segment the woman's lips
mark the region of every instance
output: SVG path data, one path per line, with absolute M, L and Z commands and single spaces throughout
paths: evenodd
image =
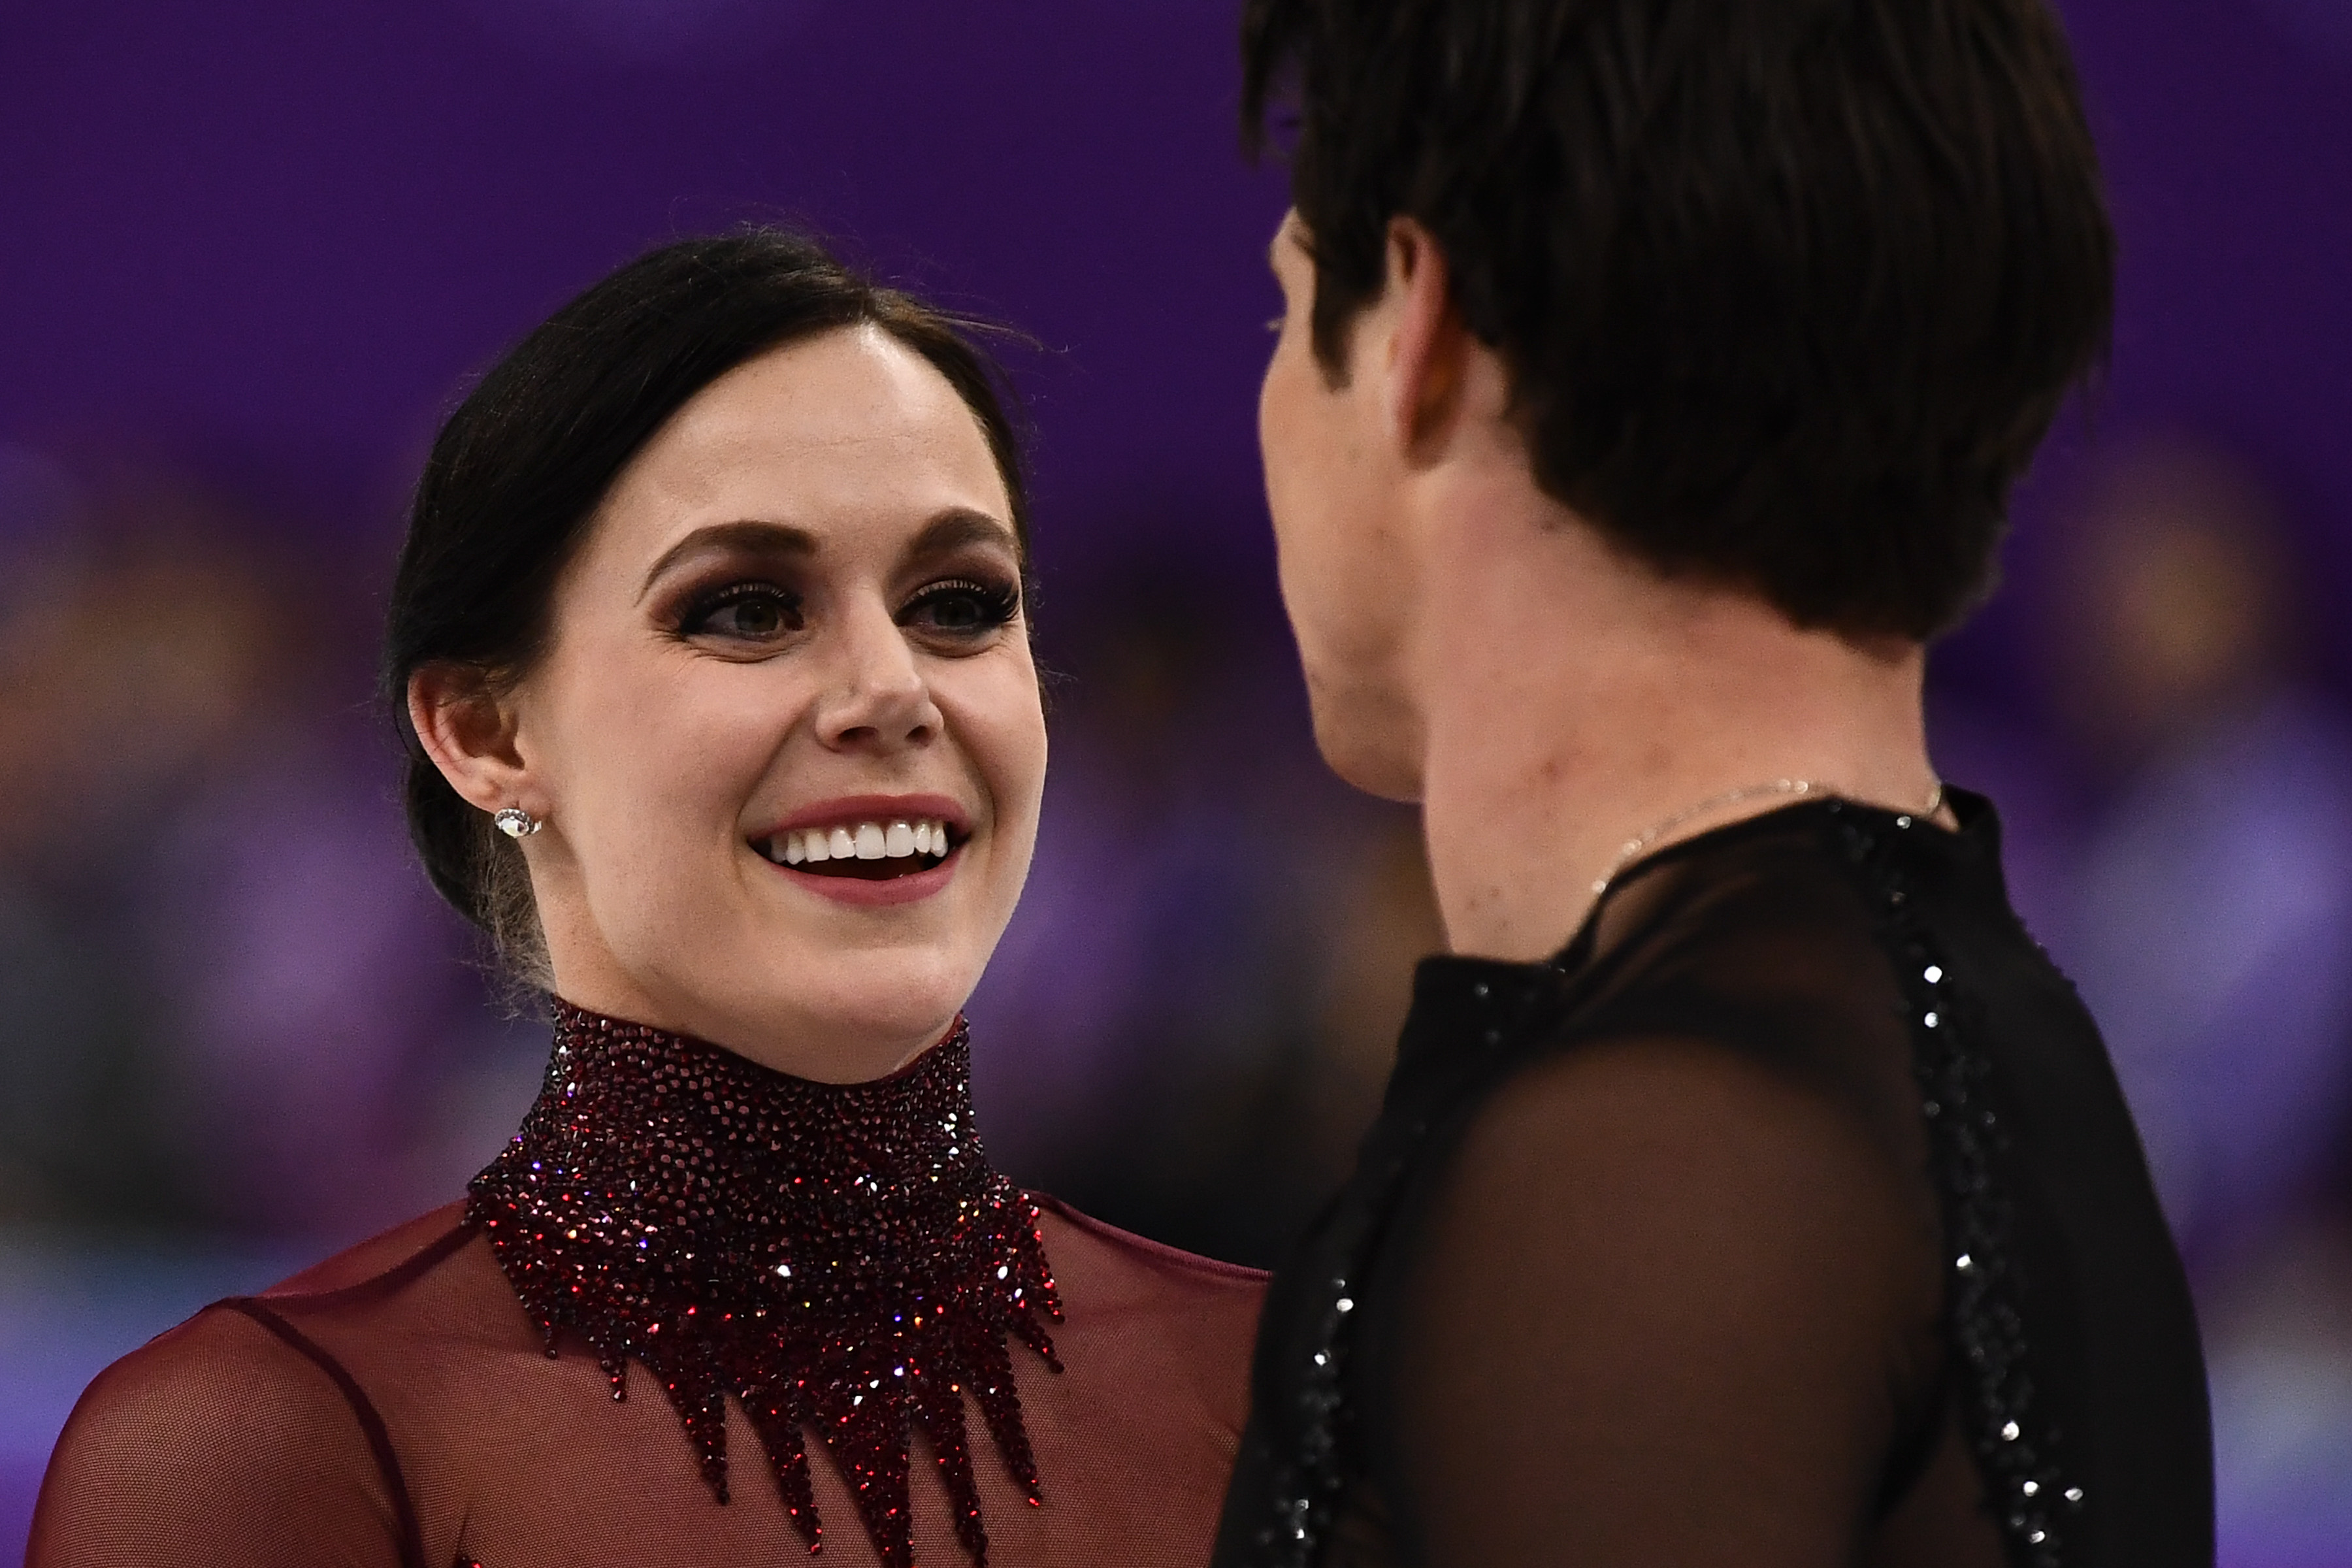
M 803 866 L 777 864 L 766 855 L 778 874 L 811 892 L 846 905 L 871 908 L 915 902 L 941 891 L 950 883 L 961 859 L 962 846 L 951 846 L 944 858 L 922 860 L 910 857 L 898 864 L 920 868 L 876 876 L 868 868 L 893 862 L 851 862 L 858 870 L 848 875 L 837 870 L 830 874 Z
M 808 804 L 765 830 L 761 837 L 783 837 L 796 830 L 847 828 L 854 833 L 863 825 L 871 823 L 885 827 L 893 821 L 913 823 L 927 820 L 944 824 L 955 838 L 968 836 L 971 818 L 960 802 L 949 795 L 930 794 L 880 795 L 871 794 L 837 797 Z

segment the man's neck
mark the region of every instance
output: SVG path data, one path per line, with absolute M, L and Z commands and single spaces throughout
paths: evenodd
M 1438 901 L 1454 951 L 1528 962 L 1556 952 L 1576 931 L 1627 844 L 1717 797 L 1788 779 L 1873 804 L 1925 807 L 1935 786 L 1920 714 L 1924 650 L 1909 643 L 1870 648 L 1825 633 L 1801 631 L 1748 594 L 1661 579 L 1621 556 L 1565 510 L 1501 492 L 1459 496 L 1428 559 L 1426 599 L 1416 628 L 1412 680 L 1426 737 L 1421 776 L 1424 826 Z M 1647 849 L 1788 803 L 1788 795 L 1759 792 L 1675 822 Z

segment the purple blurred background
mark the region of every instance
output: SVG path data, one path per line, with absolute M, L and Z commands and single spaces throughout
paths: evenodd
M 0 11 L 0 1551 L 14 1550 L 51 1437 L 89 1374 L 196 1305 L 454 1194 L 512 1126 L 536 1081 L 544 1034 L 498 1008 L 405 854 L 367 672 L 404 494 L 436 418 L 471 374 L 566 296 L 652 242 L 759 217 L 813 223 L 885 274 L 1036 334 L 1014 365 L 1038 429 L 1041 648 L 1063 684 L 1046 828 L 1030 895 L 974 1006 L 983 1113 L 1000 1164 L 1120 1223 L 1213 1252 L 1265 1261 L 1340 1165 L 1377 1090 L 1412 960 L 1438 941 L 1408 817 L 1349 797 L 1315 763 L 1274 591 L 1251 416 L 1275 294 L 1261 260 L 1283 185 L 1234 153 L 1233 5 L 1185 0 L 986 7 L 795 0 L 456 0 L 197 7 L 92 0 Z M 2023 497 L 2002 595 L 1937 658 L 1938 761 L 2004 805 L 2019 902 L 2105 1020 L 2203 1300 L 2214 1364 L 2226 1563 L 2243 1568 L 2352 1563 L 2352 0 L 2066 0 L 2124 237 L 2120 322 L 2107 384 L 2061 427 Z

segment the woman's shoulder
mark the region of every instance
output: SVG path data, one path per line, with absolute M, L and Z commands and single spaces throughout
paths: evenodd
M 1123 1429 L 1110 1410 L 1153 1410 L 1161 1442 L 1186 1429 L 1209 1433 L 1218 1465 L 1228 1463 L 1247 1408 L 1247 1373 L 1267 1277 L 1259 1270 L 1197 1256 L 1110 1226 L 1040 1194 L 1041 1231 L 1062 1303 L 1064 1318 L 1050 1331 L 1071 1376 L 1024 1390 L 1048 1420 L 1047 1406 L 1066 1394 L 1083 1398 L 1090 1413 L 1079 1420 L 1086 1429 L 1106 1434 Z
M 352 1247 L 251 1297 L 230 1299 L 207 1310 L 247 1317 L 266 1328 L 289 1348 L 403 1410 L 433 1405 L 436 1394 L 478 1375 L 485 1363 L 518 1353 L 537 1356 L 545 1349 L 543 1338 L 519 1304 L 484 1234 L 466 1221 L 462 1204 L 448 1205 Z
M 255 1300 L 295 1306 L 308 1298 L 323 1297 L 385 1282 L 388 1276 L 414 1274 L 446 1257 L 471 1235 L 465 1220 L 462 1201 L 437 1207 L 336 1253 L 266 1289 Z
M 192 1452 L 259 1454 L 276 1450 L 308 1425 L 363 1436 L 376 1417 L 370 1374 L 383 1364 L 413 1364 L 425 1342 L 446 1337 L 454 1325 L 452 1294 L 472 1295 L 470 1276 L 497 1267 L 456 1204 L 422 1215 L 343 1250 L 256 1294 L 218 1300 L 112 1363 L 93 1381 L 78 1404 L 58 1452 L 115 1428 L 193 1440 Z M 304 1434 L 305 1451 L 314 1452 L 318 1429 Z
M 422 1284 L 478 1238 L 463 1220 L 462 1205 L 451 1204 L 341 1251 L 256 1294 L 217 1300 L 108 1367 L 85 1393 L 82 1407 L 167 1405 L 181 1395 L 201 1396 L 211 1386 L 242 1389 L 241 1405 L 251 1406 L 258 1394 L 303 1398 L 336 1392 L 335 1353 L 307 1331 L 338 1310 L 347 1325 L 362 1318 L 379 1331 L 398 1335 L 406 1325 L 395 1303 L 405 1289 Z M 328 1337 L 341 1342 L 348 1333 L 335 1332 Z
M 217 1302 L 111 1364 L 85 1390 L 58 1441 L 40 1493 L 28 1563 L 225 1562 L 265 1544 L 273 1558 L 333 1547 L 370 1561 L 368 1543 L 397 1541 L 407 1505 L 379 1411 L 354 1363 L 354 1343 L 396 1357 L 427 1316 L 393 1304 L 473 1239 L 455 1206 L 427 1215 L 339 1254 L 262 1293 Z
M 1124 1231 L 1042 1194 L 1034 1194 L 1041 1207 L 1041 1232 L 1063 1305 L 1066 1321 L 1055 1337 L 1150 1333 L 1192 1364 L 1215 1369 L 1247 1359 L 1268 1277 L 1262 1270 L 1208 1258 Z
M 425 1214 L 345 1249 L 256 1294 L 219 1300 L 114 1363 L 93 1383 L 83 1402 L 153 1400 L 182 1385 L 251 1378 L 308 1389 L 314 1378 L 299 1375 L 306 1363 L 315 1373 L 335 1356 L 304 1330 L 332 1314 L 395 1336 L 410 1326 L 404 1320 L 430 1314 L 400 1310 L 404 1292 L 430 1299 L 435 1274 L 469 1273 L 459 1256 L 470 1247 L 486 1254 L 479 1261 L 495 1269 L 475 1233 L 464 1221 L 461 1205 L 453 1204 Z
M 1126 1311 L 1244 1312 L 1253 1319 L 1269 1278 L 1264 1270 L 1200 1256 L 1124 1230 L 1086 1214 L 1050 1194 L 1031 1194 L 1041 1208 L 1041 1234 L 1063 1289 L 1080 1289 L 1095 1309 Z
M 26 1562 L 35 1568 L 70 1564 L 229 1562 L 265 1546 L 272 1558 L 322 1547 L 316 1528 L 337 1536 L 383 1525 L 394 1510 L 368 1433 L 336 1383 L 251 1316 L 211 1308 L 112 1364 L 84 1391 L 52 1455 L 35 1513 Z

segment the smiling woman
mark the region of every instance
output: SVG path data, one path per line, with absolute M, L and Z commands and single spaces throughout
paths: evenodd
M 1129 1237 L 1010 1184 L 989 1165 L 971 1124 L 963 1007 L 1019 899 L 1035 837 L 1047 744 L 1023 609 L 1029 551 L 1019 454 L 987 366 L 949 319 L 856 277 L 803 239 L 761 230 L 662 248 L 590 290 L 527 338 L 451 416 L 426 466 L 392 601 L 385 689 L 411 750 L 405 800 L 415 842 L 437 888 L 488 931 L 513 973 L 549 992 L 556 1035 L 545 1088 L 517 1138 L 454 1204 L 254 1298 L 225 1301 L 109 1370 L 85 1396 L 52 1462 L 33 1532 L 32 1563 L 680 1564 L 772 1559 L 800 1541 L 853 1563 L 1190 1563 L 1204 1557 L 1239 1425 L 1258 1278 Z M 764 1454 L 762 1484 L 734 1483 L 728 1436 L 748 1426 Z
M 392 671 L 419 744 L 409 795 L 427 854 L 456 839 L 447 876 L 524 963 L 551 965 L 557 992 L 578 1005 L 693 1035 L 780 1068 L 829 1081 L 857 1081 L 896 1069 L 937 1040 L 974 984 L 1016 901 L 1030 862 L 1046 753 L 1042 709 L 1020 609 L 1025 551 L 1008 437 L 980 367 L 950 336 L 908 342 L 881 321 L 853 321 L 769 347 L 721 373 L 680 405 L 614 477 L 553 576 L 542 618 L 519 649 L 401 648 L 402 611 L 440 590 L 423 527 L 395 601 Z M 951 852 L 929 870 L 902 857 L 887 882 L 828 876 L 835 833 L 854 864 L 864 835 L 885 868 L 890 827 L 940 821 Z M 771 847 L 793 830 L 825 834 L 827 861 L 780 870 Z M 546 829 L 512 843 L 484 833 L 488 813 L 523 810 Z M 472 510 L 451 505 L 431 518 L 467 527 Z

